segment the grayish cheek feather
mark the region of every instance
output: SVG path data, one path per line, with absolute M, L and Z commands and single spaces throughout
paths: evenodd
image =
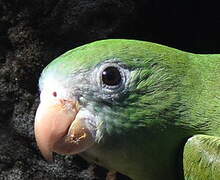
M 93 114 L 94 117 L 92 118 L 88 118 L 87 123 L 89 128 L 95 128 L 96 132 L 95 137 L 96 142 L 99 143 L 102 139 L 104 130 L 103 132 L 104 127 L 105 129 L 104 117 L 99 114 L 102 110 L 101 108 L 99 112 L 98 113 L 94 107 L 97 107 L 93 104 L 95 103 L 88 103 L 90 104 L 86 104 L 85 109 L 91 113 L 89 114 Z

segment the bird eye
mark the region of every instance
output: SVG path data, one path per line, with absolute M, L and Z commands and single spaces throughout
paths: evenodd
M 115 86 L 120 84 L 122 79 L 121 74 L 117 67 L 115 67 L 111 66 L 113 67 L 108 67 L 103 70 L 102 75 L 102 80 L 103 84 L 110 86 Z

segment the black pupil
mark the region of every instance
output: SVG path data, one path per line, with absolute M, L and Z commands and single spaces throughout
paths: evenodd
M 121 81 L 121 75 L 119 71 L 116 67 L 107 67 L 102 73 L 102 78 L 103 84 L 111 86 L 119 85 Z

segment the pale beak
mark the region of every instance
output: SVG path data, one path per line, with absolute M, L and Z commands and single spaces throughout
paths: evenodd
M 94 138 L 92 134 L 88 128 L 86 124 L 86 119 L 78 115 L 79 109 L 77 101 L 71 101 L 61 100 L 57 103 L 41 103 L 38 108 L 36 113 L 35 122 L 35 135 L 38 146 L 41 152 L 45 159 L 52 161 L 53 159 L 53 152 L 56 152 L 60 154 L 74 154 L 79 153 L 85 150 L 91 146 L 94 142 Z

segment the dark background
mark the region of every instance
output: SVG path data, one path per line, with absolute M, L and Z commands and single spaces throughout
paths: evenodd
M 220 16 L 218 4 L 213 4 L 209 1 L 200 2 L 193 0 L 178 1 L 169 0 L 67 0 L 0 0 L 0 179 L 46 179 L 50 180 L 55 179 L 64 179 L 103 180 L 107 171 L 97 166 L 89 164 L 77 156 L 56 156 L 55 164 L 49 164 L 44 161 L 39 152 L 36 146 L 33 131 L 34 117 L 37 106 L 39 102 L 39 97 L 37 84 L 40 73 L 45 66 L 56 57 L 66 51 L 75 47 L 98 39 L 117 38 L 123 38 L 145 40 L 159 43 L 187 51 L 198 53 L 220 53 Z M 127 179 L 120 175 L 119 180 Z

